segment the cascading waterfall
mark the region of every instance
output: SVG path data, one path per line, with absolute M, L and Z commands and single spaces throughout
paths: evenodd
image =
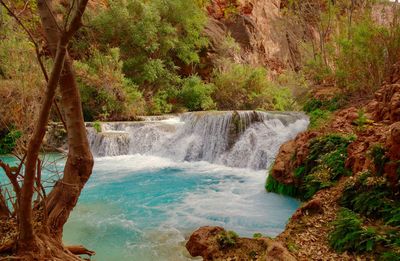
M 212 163 L 222 164 L 231 167 L 258 169 L 264 169 L 271 164 L 279 149 L 280 145 L 306 129 L 309 123 L 308 117 L 301 113 L 287 112 L 283 113 L 250 111 L 229 111 L 225 112 L 201 112 L 185 113 L 181 115 L 161 118 L 157 117 L 146 117 L 144 122 L 124 122 L 102 123 L 102 131 L 98 132 L 88 123 L 88 135 L 93 154 L 97 157 L 140 154 L 164 157 L 179 161 L 206 161 Z
M 192 261 L 184 246 L 186 237 L 198 227 L 208 225 L 222 226 L 229 230 L 234 230 L 242 236 L 250 237 L 255 233 L 272 236 L 278 235 L 284 228 L 287 220 L 301 203 L 296 200 L 272 193 L 267 193 L 264 188 L 266 169 L 271 165 L 282 143 L 292 138 L 307 127 L 309 122 L 307 117 L 300 113 L 277 113 L 246 111 L 228 111 L 224 112 L 203 112 L 185 113 L 173 116 L 151 117 L 144 117 L 142 121 L 101 123 L 101 132 L 97 132 L 92 123 L 86 123 L 91 148 L 95 157 L 93 173 L 80 198 L 80 202 L 69 220 L 64 233 L 64 241 L 71 244 L 80 243 L 96 251 L 96 260 Z

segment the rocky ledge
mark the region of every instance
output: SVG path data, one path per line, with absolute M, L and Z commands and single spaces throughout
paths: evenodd
M 297 260 L 281 244 L 269 238 L 257 238 L 253 239 L 247 238 L 240 238 L 233 232 L 224 230 L 222 227 L 215 227 L 208 226 L 200 228 L 193 233 L 185 246 L 193 257 L 202 256 L 204 261 L 212 260 L 216 261 L 221 260 L 251 260 L 288 261 Z

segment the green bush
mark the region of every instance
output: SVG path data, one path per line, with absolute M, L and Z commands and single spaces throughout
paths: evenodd
M 257 239 L 258 238 L 262 238 L 263 237 L 262 233 L 255 233 L 252 235 L 254 236 L 252 237 Z
M 18 130 L 15 130 L 11 129 L 11 130 L 7 132 L 4 136 L 0 136 L 0 154 L 6 154 L 11 153 L 16 145 L 17 140 L 22 136 L 22 132 Z
M 294 177 L 298 180 L 299 184 L 298 197 L 305 199 L 309 199 L 317 192 L 322 189 L 330 187 L 343 175 L 347 175 L 351 173 L 345 166 L 345 162 L 347 158 L 347 147 L 354 139 L 354 137 L 347 137 L 336 134 L 330 134 L 320 137 L 318 137 L 310 141 L 309 148 L 309 153 L 304 163 L 295 170 Z
M 354 122 L 360 131 L 363 131 L 365 129 L 365 125 L 368 123 L 368 119 L 365 114 L 364 110 L 360 109 L 359 111 L 358 109 L 358 116 L 356 120 Z
M 98 45 L 102 50 L 111 47 L 120 47 L 123 64 L 123 71 L 134 83 L 147 91 L 157 91 L 175 86 L 180 82 L 178 73 L 179 67 L 200 63 L 199 51 L 208 45 L 208 39 L 203 36 L 202 32 L 207 20 L 205 13 L 201 6 L 203 1 L 172 0 L 168 1 L 160 0 L 150 1 L 132 0 L 128 1 L 120 0 L 111 1 L 108 8 L 96 12 L 89 16 L 92 38 L 96 40 Z
M 149 113 L 157 115 L 169 113 L 173 110 L 173 106 L 171 102 L 176 96 L 176 90 L 171 88 L 170 89 L 158 91 L 152 98 L 152 102 L 149 109 Z
M 113 48 L 108 51 L 108 53 L 104 54 L 94 48 L 90 57 L 84 61 L 76 61 L 74 65 L 76 69 L 78 82 L 80 89 L 85 120 L 90 121 L 97 120 L 128 119 L 132 119 L 138 114 L 144 113 L 144 102 L 141 93 L 131 80 L 127 79 L 122 72 L 122 66 L 123 66 L 118 48 Z
M 213 91 L 213 85 L 203 83 L 201 79 L 197 76 L 193 76 L 183 80 L 183 84 L 182 88 L 178 94 L 178 99 L 180 99 L 184 107 L 191 111 L 196 111 L 213 109 L 215 108 L 215 104 L 212 99 L 211 95 Z
M 390 67 L 393 63 L 392 58 L 389 54 L 399 53 L 400 47 L 400 34 L 399 25 L 395 25 L 392 30 L 376 23 L 366 14 L 365 18 L 360 20 L 352 26 L 352 37 L 350 38 L 346 35 L 342 35 L 337 38 L 336 42 L 338 49 L 335 66 L 336 70 L 336 78 L 338 85 L 348 90 L 355 92 L 370 93 L 378 88 L 390 72 Z
M 321 127 L 322 125 L 328 121 L 331 116 L 331 112 L 323 110 L 317 109 L 309 113 L 310 119 L 310 128 L 314 129 L 317 128 Z
M 96 120 L 93 124 L 93 127 L 96 131 L 98 133 L 102 132 L 101 122 L 97 121 Z
M 374 163 L 375 167 L 375 171 L 377 175 L 382 176 L 384 171 L 384 167 L 385 165 L 389 160 L 386 156 L 386 149 L 380 144 L 375 144 L 369 151 L 368 155 L 371 157 Z
M 363 220 L 356 214 L 350 210 L 343 208 L 339 213 L 337 219 L 333 223 L 334 229 L 329 236 L 329 242 L 332 248 L 340 252 L 348 251 L 361 252 L 370 252 L 374 250 L 378 245 L 386 243 L 385 235 L 379 235 L 374 227 L 362 227 Z
M 228 64 L 225 69 L 214 72 L 214 76 L 212 80 L 215 86 L 215 90 L 213 96 L 214 101 L 217 103 L 218 109 L 225 110 L 230 110 L 234 109 L 241 110 L 252 110 L 256 109 L 265 110 L 290 110 L 294 103 L 292 96 L 288 88 L 278 86 L 270 81 L 268 78 L 267 71 L 263 68 L 255 68 L 248 65 L 234 64 Z
M 221 249 L 226 249 L 231 248 L 235 246 L 239 236 L 238 235 L 238 234 L 233 231 L 224 231 L 220 233 L 217 238 L 217 241 Z

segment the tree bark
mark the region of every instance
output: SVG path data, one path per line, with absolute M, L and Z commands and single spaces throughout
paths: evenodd
M 4 197 L 3 196 L 1 188 L 0 189 L 0 218 L 6 218 L 10 216 L 10 212 L 6 204 L 6 201 Z
M 36 165 L 41 145 L 45 134 L 50 112 L 63 66 L 66 50 L 66 44 L 68 43 L 68 39 L 62 37 L 58 43 L 54 65 L 47 87 L 46 93 L 44 99 L 37 122 L 36 121 L 34 132 L 30 139 L 27 151 L 25 166 L 25 174 L 18 202 L 19 202 L 18 216 L 19 220 L 19 245 L 24 251 L 32 249 L 35 247 L 34 242 L 34 237 L 32 219 L 32 199 L 34 192 L 36 169 Z
M 72 67 L 72 62 L 67 52 L 65 60 L 61 78 L 60 77 L 61 106 L 64 112 L 67 129 L 69 151 L 63 177 L 55 186 L 48 196 L 45 202 L 48 214 L 48 225 L 53 236 L 60 240 L 62 237 L 63 227 L 76 204 L 83 188 L 92 173 L 93 159 L 90 149 L 83 117 L 80 95 Z M 38 7 L 48 44 L 53 57 L 56 53 L 55 47 L 60 37 L 57 22 L 54 18 L 53 11 L 53 0 L 47 0 L 47 4 L 42 0 L 38 0 Z M 87 2 L 87 0 L 81 0 L 80 4 Z

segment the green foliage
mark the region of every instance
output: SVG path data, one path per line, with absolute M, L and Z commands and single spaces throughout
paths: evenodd
M 223 231 L 218 235 L 217 240 L 217 241 L 221 249 L 226 249 L 231 248 L 235 246 L 239 236 L 238 235 L 238 234 L 233 231 Z
M 90 58 L 85 61 L 76 61 L 75 63 L 81 95 L 83 109 L 85 120 L 90 121 L 97 119 L 132 119 L 135 115 L 143 113 L 144 109 L 144 103 L 141 93 L 131 80 L 127 79 L 122 72 L 123 63 L 120 59 L 119 48 L 114 48 L 109 50 L 107 54 L 103 54 L 94 48 Z
M 375 175 L 370 171 L 361 173 L 357 179 L 351 179 L 346 186 L 340 201 L 341 205 L 367 218 L 363 221 L 371 227 L 363 228 L 359 235 L 365 238 L 359 238 L 353 239 L 362 242 L 369 242 L 367 247 L 353 247 L 349 250 L 358 252 L 373 251 L 374 255 L 379 257 L 379 260 L 397 260 L 400 256 L 400 203 L 396 188 L 390 185 L 384 177 Z M 349 235 L 342 235 L 342 237 L 349 237 L 353 234 L 349 233 Z
M 334 172 L 334 178 L 341 174 L 346 174 L 344 168 L 340 167 L 344 165 L 344 162 L 347 157 L 347 148 L 350 143 L 354 141 L 355 138 L 351 136 L 348 137 L 337 134 L 329 134 L 324 136 L 316 138 L 310 141 L 310 151 L 305 164 L 306 172 L 312 172 L 315 167 L 319 165 L 324 164 Z M 332 168 L 335 167 L 335 169 Z
M 395 50 L 400 51 L 400 34 L 390 36 L 389 29 L 375 23 L 367 16 L 352 27 L 352 37 L 350 38 L 346 35 L 340 35 L 336 41 L 339 51 L 336 60 L 336 70 L 335 74 L 338 85 L 352 91 L 362 91 L 360 92 L 372 91 L 379 87 L 387 74 L 389 73 L 390 59 L 387 54 Z
M 380 260 L 385 261 L 400 261 L 400 251 L 395 252 L 393 251 L 387 251 L 389 252 L 385 252 L 380 256 Z
M 310 128 L 315 129 L 320 127 L 329 120 L 331 116 L 331 112 L 318 109 L 315 110 L 309 113 L 310 119 Z
M 270 174 L 267 179 L 266 184 L 266 190 L 269 192 L 273 192 L 279 194 L 285 195 L 293 197 L 297 196 L 297 189 L 295 185 L 289 185 L 281 183 L 278 181 Z
M 335 111 L 344 106 L 346 102 L 345 98 L 341 95 L 337 95 L 333 98 L 328 100 L 324 100 L 313 98 L 313 97 L 306 102 L 303 107 L 303 111 L 307 112 L 310 117 L 310 128 L 318 128 L 322 126 L 326 122 L 331 118 L 331 112 Z
M 380 176 L 383 175 L 385 165 L 389 160 L 386 156 L 386 150 L 381 144 L 377 144 L 373 146 L 372 147 L 369 151 L 369 155 L 372 159 L 374 163 L 375 167 L 375 170 L 376 174 Z
M 96 131 L 98 133 L 102 132 L 101 122 L 100 121 L 96 121 L 93 123 L 93 127 Z
M 179 93 L 177 98 L 179 98 L 184 106 L 191 111 L 196 111 L 213 109 L 215 108 L 215 104 L 212 99 L 211 95 L 213 91 L 213 85 L 203 83 L 201 79 L 197 76 L 193 76 L 183 80 L 183 85 Z
M 298 179 L 302 178 L 305 173 L 305 166 L 301 166 L 297 168 L 296 168 L 294 172 L 294 177 L 296 178 L 300 178 Z
M 330 187 L 343 175 L 347 175 L 351 172 L 345 168 L 345 163 L 347 156 L 347 148 L 350 143 L 354 141 L 354 137 L 347 137 L 336 134 L 330 134 L 320 137 L 318 137 L 310 141 L 309 150 L 309 154 L 304 163 L 304 165 L 299 166 L 294 172 L 294 177 L 298 179 L 300 186 L 296 196 L 305 199 L 309 199 L 319 190 Z
M 214 73 L 213 82 L 215 86 L 215 90 L 213 96 L 215 102 L 217 103 L 218 109 L 227 110 L 233 109 L 246 110 L 258 109 L 263 110 L 290 110 L 294 102 L 290 91 L 286 88 L 278 86 L 270 81 L 268 78 L 267 71 L 263 68 L 255 68 L 248 65 L 234 64 L 228 64 L 224 70 L 216 71 Z
M 0 154 L 7 154 L 12 152 L 15 146 L 18 139 L 22 136 L 22 132 L 18 130 L 11 129 L 11 130 L 2 135 L 0 135 Z
M 124 63 L 123 70 L 126 75 L 142 88 L 151 89 L 163 89 L 176 85 L 179 80 L 177 69 L 182 64 L 186 65 L 199 62 L 198 51 L 208 45 L 208 40 L 201 34 L 206 21 L 205 13 L 199 5 L 199 1 L 174 0 L 170 1 L 157 0 L 151 1 L 130 0 L 130 1 L 116 0 L 111 2 L 109 8 L 101 11 L 91 17 L 91 23 L 97 40 L 101 48 L 116 47 L 121 49 L 121 56 Z
M 350 210 L 343 208 L 339 213 L 337 219 L 333 223 L 334 228 L 333 232 L 329 236 L 329 242 L 332 248 L 340 252 L 346 251 L 365 252 L 370 252 L 374 250 L 380 244 L 385 242 L 385 236 L 379 235 L 374 227 L 362 227 L 363 220 L 356 214 Z
M 354 211 L 370 218 L 379 219 L 383 219 L 387 225 L 394 226 L 400 226 L 400 204 L 397 193 L 392 190 L 396 188 L 391 187 L 385 177 L 373 175 L 371 172 L 362 173 L 357 180 L 347 184 L 344 190 L 340 201 L 341 205 L 353 210 Z
M 370 94 L 379 87 L 384 79 L 390 75 L 390 67 L 399 58 L 400 48 L 400 24 L 398 20 L 390 21 L 389 17 L 392 16 L 386 14 L 386 18 L 391 25 L 389 26 L 378 23 L 372 18 L 374 6 L 371 4 L 362 9 L 357 8 L 352 11 L 352 20 L 349 24 L 348 12 L 351 8 L 344 3 L 339 3 L 332 5 L 328 2 L 329 8 L 322 8 L 316 4 L 313 10 L 309 10 L 307 14 L 300 13 L 303 17 L 299 19 L 311 19 L 318 24 L 318 30 L 320 34 L 324 34 L 329 31 L 329 28 L 336 28 L 339 30 L 330 30 L 329 36 L 319 40 L 317 47 L 314 43 L 305 45 L 304 52 L 305 60 L 304 73 L 317 84 L 329 84 L 338 86 L 345 90 L 350 94 L 357 93 Z M 375 1 L 368 1 L 371 3 Z
M 330 187 L 335 183 L 332 182 L 332 178 L 331 175 L 329 171 L 321 168 L 307 175 L 303 178 L 303 183 L 301 187 L 302 193 L 302 197 L 305 199 L 309 199 L 317 192 L 322 189 Z
M 279 182 L 270 174 L 267 179 L 266 186 L 267 191 L 278 193 L 307 200 L 312 197 L 315 193 L 322 189 L 330 187 L 341 177 L 351 173 L 345 166 L 345 162 L 347 158 L 347 148 L 349 144 L 355 140 L 355 138 L 351 136 L 348 137 L 337 134 L 329 134 L 324 136 L 316 138 L 310 141 L 309 148 L 309 153 L 303 165 L 298 166 L 294 171 L 294 178 L 297 180 L 296 185 L 286 185 Z
M 326 81 L 331 81 L 333 77 L 332 76 L 333 73 L 331 68 L 325 63 L 321 55 L 322 54 L 316 54 L 313 58 L 306 61 L 304 68 L 304 71 L 307 76 L 317 84 L 322 84 Z
M 253 236 L 253 238 L 261 238 L 264 236 L 260 233 L 254 233 Z
M 386 208 L 385 215 L 386 223 L 387 225 L 400 227 L 400 204 L 394 204 L 396 205 L 391 208 Z
M 368 119 L 365 114 L 364 110 L 360 109 L 359 111 L 358 109 L 358 116 L 356 120 L 354 122 L 357 126 L 360 131 L 363 131 L 365 129 L 365 125 L 368 123 Z

